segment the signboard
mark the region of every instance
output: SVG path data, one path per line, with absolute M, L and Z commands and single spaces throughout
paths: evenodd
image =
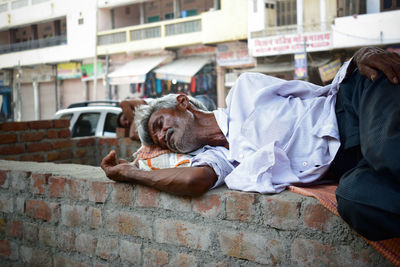
M 247 43 L 239 42 L 233 42 L 231 43 L 221 44 L 217 46 L 216 59 L 217 65 L 222 66 L 229 66 L 231 67 L 245 65 L 254 65 L 256 62 L 255 58 L 251 57 L 248 52 Z
M 319 71 L 322 82 L 332 81 L 339 70 L 341 66 L 341 62 L 338 58 L 337 60 L 331 62 L 327 64 L 320 67 L 319 66 Z
M 94 64 L 90 63 L 92 64 L 83 64 L 81 67 L 81 75 L 82 81 L 93 80 L 94 76 Z M 97 78 L 103 78 L 104 74 L 103 62 L 97 62 Z
M 57 64 L 57 79 L 72 79 L 81 78 L 81 64 L 79 63 L 72 62 L 70 63 L 65 63 Z
M 296 53 L 294 56 L 294 68 L 295 66 L 294 77 L 296 79 L 303 79 L 307 78 L 307 54 L 303 52 L 304 53 Z
M 283 54 L 292 54 L 302 52 L 304 51 L 304 44 L 306 44 L 306 51 L 309 52 L 326 50 L 332 48 L 332 42 L 331 38 L 332 34 L 329 32 L 322 32 L 318 33 L 307 33 L 299 34 L 283 35 L 260 38 L 250 39 L 250 46 L 251 55 L 256 57 L 259 56 L 265 56 Z
M 178 50 L 178 57 L 192 56 L 195 55 L 212 55 L 216 53 L 216 47 L 211 46 L 207 46 L 200 45 L 196 46 L 193 46 L 182 48 Z

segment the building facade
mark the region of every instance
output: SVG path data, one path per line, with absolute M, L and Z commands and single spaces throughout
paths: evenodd
M 249 37 L 248 41 L 250 55 L 257 58 L 257 67 L 252 70 L 287 79 L 304 79 L 319 84 L 325 84 L 330 82 L 343 62 L 351 57 L 355 50 L 363 46 L 378 46 L 390 50 L 398 50 L 400 42 L 400 14 L 400 1 L 384 0 L 378 1 L 372 0 L 338 1 L 318 0 L 255 0 L 249 2 Z

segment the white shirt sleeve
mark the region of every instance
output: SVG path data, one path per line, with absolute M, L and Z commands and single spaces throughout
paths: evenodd
M 203 151 L 191 159 L 191 167 L 205 166 L 206 165 L 212 167 L 215 172 L 218 178 L 217 182 L 214 185 L 211 189 L 215 188 L 223 184 L 224 184 L 224 180 L 227 175 L 234 169 L 234 166 L 228 161 L 227 156 L 229 152 L 226 148 L 220 146 L 218 147 L 204 146 Z

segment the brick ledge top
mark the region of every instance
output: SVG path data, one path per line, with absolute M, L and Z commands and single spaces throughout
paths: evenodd
M 22 171 L 26 171 L 36 173 L 49 173 L 53 175 L 67 176 L 72 177 L 101 181 L 111 181 L 105 175 L 103 171 L 100 167 L 96 167 L 92 166 L 75 164 L 64 164 L 48 163 L 26 162 L 14 161 L 0 160 L 0 170 Z

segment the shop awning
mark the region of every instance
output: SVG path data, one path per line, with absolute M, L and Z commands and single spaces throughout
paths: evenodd
M 112 72 L 108 75 L 109 83 L 113 85 L 123 84 L 138 83 L 142 83 L 145 81 L 146 75 L 149 72 L 160 64 L 164 62 L 169 56 L 155 56 L 153 57 L 146 57 L 134 59 L 133 60 L 118 68 Z
M 182 58 L 174 61 L 166 65 L 160 67 L 154 70 L 157 79 L 168 80 L 175 80 L 178 82 L 190 83 L 193 76 L 207 63 L 211 62 L 211 58 L 207 57 L 189 57 L 185 58 Z

